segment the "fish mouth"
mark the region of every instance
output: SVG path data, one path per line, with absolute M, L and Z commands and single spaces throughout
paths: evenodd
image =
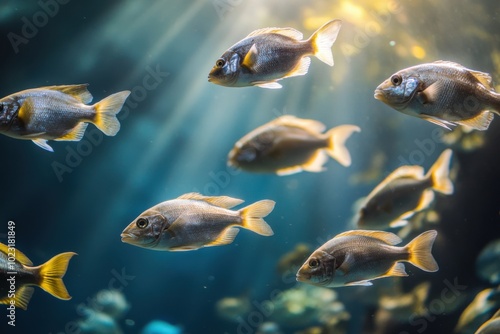
M 123 232 L 122 234 L 121 232 L 121 241 L 125 243 L 129 243 L 137 240 L 139 238 L 135 235 L 130 233 Z
M 385 94 L 384 94 L 382 89 L 378 88 L 377 88 L 374 93 L 374 98 L 383 102 L 387 101 L 386 100 Z

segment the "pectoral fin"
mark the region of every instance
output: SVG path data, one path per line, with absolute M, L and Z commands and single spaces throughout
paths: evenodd
M 241 64 L 241 66 L 243 66 L 252 71 L 256 62 L 257 62 L 258 52 L 257 48 L 255 44 L 252 45 L 252 46 L 245 56 Z
M 29 123 L 35 109 L 35 106 L 32 98 L 28 96 L 24 101 L 21 106 L 18 113 L 18 118 L 24 122 L 25 124 Z
M 442 89 L 442 81 L 437 81 L 432 84 L 422 91 L 417 93 L 416 96 L 417 100 L 422 104 L 433 103 L 437 100 Z

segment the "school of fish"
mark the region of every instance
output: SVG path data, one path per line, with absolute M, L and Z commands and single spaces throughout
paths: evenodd
M 396 246 L 404 240 L 387 230 L 409 225 L 413 216 L 430 208 L 436 195 L 451 195 L 455 191 L 450 175 L 452 149 L 445 149 L 425 175 L 423 166 L 401 166 L 386 177 L 359 203 L 353 222 L 356 228 L 338 234 L 311 253 L 296 273 L 296 281 L 320 287 L 373 286 L 372 280 L 390 277 L 407 277 L 404 261 L 430 274 L 440 268 L 432 255 L 432 247 L 439 234 L 434 230 L 424 231 L 403 246 Z M 236 210 L 243 200 L 226 196 L 207 196 L 197 193 L 189 193 L 147 208 L 120 233 L 122 242 L 138 247 L 160 251 L 190 251 L 205 247 L 230 245 L 242 228 L 263 236 L 272 236 L 274 231 L 264 218 L 271 214 L 276 201 L 265 199 Z M 448 129 L 459 124 L 478 130 L 487 130 L 495 115 L 500 113 L 500 94 L 495 92 L 490 74 L 468 69 L 459 64 L 447 61 L 436 61 L 410 67 L 396 72 L 376 88 L 374 97 L 400 112 L 423 119 Z M 115 136 L 121 127 L 117 117 L 131 91 L 126 90 L 110 95 L 94 105 L 89 105 L 92 99 L 86 84 L 40 87 L 21 91 L 0 99 L 0 133 L 12 138 L 29 140 L 47 151 L 54 151 L 47 141 L 81 141 L 89 122 L 108 136 Z M 356 125 L 338 125 L 327 131 L 324 124 L 316 120 L 286 115 L 270 121 L 248 133 L 235 143 L 227 158 L 227 165 L 250 172 L 274 173 L 283 176 L 301 172 L 323 172 L 330 157 L 346 168 L 351 165 L 351 156 L 345 142 L 355 133 L 362 130 Z M 305 41 L 301 32 L 292 28 L 265 28 L 254 31 L 224 52 L 208 75 L 208 82 L 227 87 L 254 86 L 271 89 L 281 88 L 280 80 L 307 74 L 313 56 L 330 66 L 335 65 L 331 49 L 341 29 L 341 20 L 335 19 L 325 23 Z M 0 304 L 13 303 L 25 310 L 33 292 L 32 286 L 38 286 L 58 298 L 65 300 L 71 299 L 62 281 L 70 259 L 76 254 L 71 252 L 59 254 L 41 266 L 35 267 L 25 255 L 16 249 L 14 266 L 7 261 L 8 246 L 0 243 L 0 271 L 1 275 Z M 392 312 L 390 305 L 396 303 L 400 309 L 411 308 L 417 301 L 420 311 L 430 286 L 425 284 L 394 301 L 388 300 L 383 302 L 385 312 Z M 493 317 L 481 326 L 476 333 L 499 333 L 500 315 L 498 311 Z M 8 295 L 8 278 L 12 270 L 16 272 L 18 290 L 15 298 Z M 472 304 L 457 326 L 467 326 L 478 309 Z M 297 255 L 292 254 L 281 263 L 281 270 L 297 261 Z M 486 289 L 478 298 L 487 300 L 493 291 Z M 304 246 L 300 250 L 299 260 L 311 251 Z

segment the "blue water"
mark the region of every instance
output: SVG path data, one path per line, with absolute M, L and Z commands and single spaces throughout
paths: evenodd
M 25 89 L 49 85 L 88 83 L 95 102 L 117 91 L 133 91 L 120 115 L 121 129 L 116 137 L 104 137 L 91 125 L 81 142 L 50 142 L 55 152 L 47 152 L 29 142 L 0 136 L 1 163 L 0 232 L 4 243 L 8 220 L 15 222 L 16 246 L 37 265 L 62 252 L 73 251 L 80 254 L 71 261 L 64 281 L 73 299 L 63 302 L 37 288 L 26 311 L 16 310 L 16 327 L 8 326 L 6 316 L 0 316 L 1 333 L 71 333 L 80 315 L 77 307 L 88 304 L 98 290 L 119 287 L 132 307 L 119 323 L 124 333 L 138 333 L 149 322 L 157 318 L 182 327 L 186 333 L 240 333 L 238 325 L 217 317 L 214 305 L 220 298 L 248 294 L 255 305 L 271 298 L 272 291 L 292 288 L 297 283 L 276 273 L 276 262 L 301 241 L 316 246 L 348 228 L 354 201 L 368 194 L 380 180 L 406 161 L 428 169 L 447 145 L 433 139 L 435 125 L 399 113 L 373 98 L 373 89 L 397 69 L 444 58 L 493 75 L 495 83 L 500 84 L 500 68 L 492 56 L 499 44 L 500 13 L 496 1 L 442 1 L 438 4 L 393 2 L 400 10 L 385 21 L 372 13 L 385 9 L 383 1 L 199 1 L 61 1 L 40 1 L 45 4 L 5 1 L 0 6 L 1 97 Z M 462 310 L 478 291 L 491 286 L 474 275 L 475 258 L 489 241 L 500 238 L 498 156 L 500 121 L 497 116 L 485 134 L 485 145 L 472 152 L 454 150 L 453 163 L 459 167 L 453 196 L 437 198 L 436 209 L 442 218 L 435 227 L 440 234 L 433 251 L 441 270 L 427 274 L 407 265 L 406 290 L 426 280 L 432 281 L 431 298 L 438 298 L 447 280 L 465 285 L 465 304 L 450 312 L 438 312 L 426 322 L 425 333 L 451 333 Z M 277 201 L 275 210 L 266 218 L 276 235 L 264 238 L 246 230 L 240 232 L 233 244 L 187 252 L 156 252 L 121 243 L 120 232 L 145 209 L 193 190 L 208 195 L 225 195 L 243 199 L 248 204 L 264 198 Z M 222 87 L 207 82 L 207 74 L 223 51 L 255 29 L 270 26 L 292 26 L 308 37 L 315 29 L 308 26 L 313 17 L 321 24 L 335 17 L 344 21 L 338 40 L 332 48 L 335 61 L 333 69 L 313 58 L 308 75 L 282 80 L 282 90 Z M 283 114 L 319 120 L 329 128 L 340 124 L 356 124 L 363 130 L 346 141 L 354 163 L 347 169 L 330 160 L 324 173 L 302 173 L 284 177 L 235 171 L 226 166 L 226 157 L 233 144 L 247 132 Z M 371 319 L 376 309 L 359 298 L 349 298 L 355 290 L 337 289 L 350 314 L 349 333 L 375 333 Z M 366 170 L 377 152 L 387 157 L 377 178 L 361 184 L 350 183 L 349 177 Z M 423 326 L 406 322 L 395 325 L 383 333 L 419 333 Z M 305 328 L 283 327 L 283 333 L 292 333 Z M 425 56 L 412 49 L 416 45 L 426 50 Z M 369 30 L 373 22 L 380 27 L 374 31 Z M 27 21 L 37 29 L 25 28 Z

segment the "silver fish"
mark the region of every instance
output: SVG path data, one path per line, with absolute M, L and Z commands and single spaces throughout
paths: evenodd
M 344 166 L 349 166 L 351 162 L 350 154 L 345 145 L 345 141 L 355 132 L 359 132 L 360 128 L 353 125 L 343 125 L 335 127 L 324 133 L 325 127 L 322 123 L 314 120 L 302 119 L 289 115 L 285 115 L 259 127 L 237 141 L 228 156 L 228 164 L 235 167 L 254 172 L 269 172 L 281 175 L 287 175 L 299 172 L 303 170 L 311 172 L 320 172 L 326 170 L 323 166 L 330 156 Z
M 362 202 L 354 219 L 358 228 L 371 229 L 386 229 L 390 227 L 398 227 L 407 225 L 409 219 L 416 213 L 427 209 L 434 199 L 434 191 L 444 194 L 449 194 L 453 193 L 453 184 L 449 177 L 449 166 L 452 153 L 451 149 L 446 149 L 439 157 L 425 176 L 421 166 L 401 166 L 384 179 Z
M 244 201 L 226 196 L 212 197 L 203 196 L 197 193 L 189 193 L 172 200 L 166 201 L 152 207 L 144 212 L 125 228 L 121 235 L 122 241 L 140 247 L 163 251 L 167 250 L 172 251 L 194 250 L 203 247 L 225 245 L 232 243 L 239 231 L 238 227 L 249 229 L 256 233 L 266 236 L 274 235 L 272 229 L 262 218 L 267 216 L 274 208 L 275 202 L 270 200 L 263 200 L 236 211 L 228 210 Z
M 419 65 L 404 69 L 394 74 L 378 86 L 375 91 L 375 98 L 383 102 L 397 110 L 408 115 L 418 117 L 448 129 L 452 126 L 458 124 L 468 126 L 478 130 L 486 130 L 494 117 L 494 113 L 500 114 L 500 94 L 494 92 L 491 75 L 485 73 L 468 69 L 459 64 L 447 61 L 436 61 L 436 62 Z
M 500 308 L 492 317 L 492 318 L 483 324 L 475 333 L 476 334 L 499 334 L 500 332 Z
M 0 99 L 0 133 L 13 138 L 30 140 L 43 149 L 53 152 L 52 148 L 47 142 L 48 140 L 65 141 L 77 141 L 81 140 L 89 123 L 93 123 L 104 133 L 109 136 L 114 136 L 120 130 L 120 124 L 116 116 L 121 109 L 131 91 L 123 91 L 112 95 L 93 105 L 85 105 L 91 102 L 92 96 L 87 89 L 87 84 L 75 85 L 51 86 L 25 90 Z
M 370 281 L 375 279 L 394 276 L 403 277 L 408 276 L 404 266 L 401 262 L 408 262 L 427 272 L 434 272 L 438 270 L 438 266 L 433 257 L 431 251 L 437 232 L 433 230 L 427 231 L 419 235 L 404 247 L 398 247 L 394 246 L 402 241 L 398 236 L 392 233 L 380 231 L 354 230 L 339 234 L 314 251 L 298 271 L 296 276 L 297 281 L 324 287 L 359 286 L 368 286 L 373 285 Z
M 334 64 L 331 48 L 336 39 L 341 26 L 341 20 L 332 20 L 323 25 L 307 40 L 303 41 L 303 33 L 291 28 L 265 28 L 254 31 L 245 38 L 231 47 L 217 60 L 215 65 L 209 74 L 209 82 L 224 86 L 234 87 L 253 86 L 274 89 L 283 87 L 277 81 L 287 77 L 299 76 L 307 73 L 311 61 L 308 56 L 313 55 L 328 65 L 333 66 Z

